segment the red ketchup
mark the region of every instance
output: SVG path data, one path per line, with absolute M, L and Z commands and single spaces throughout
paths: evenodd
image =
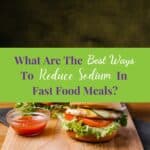
M 22 116 L 20 117 L 14 118 L 13 123 L 12 121 L 11 126 L 19 135 L 28 136 L 32 136 L 40 134 L 45 128 L 47 123 L 47 119 L 46 121 L 45 118 L 42 116 Z

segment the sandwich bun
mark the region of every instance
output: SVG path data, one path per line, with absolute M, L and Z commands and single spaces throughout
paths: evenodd
M 69 104 L 71 105 L 69 106 L 84 108 L 88 108 L 92 109 L 90 108 L 97 109 L 108 109 L 113 110 L 111 109 L 118 111 L 122 111 L 126 108 L 125 107 L 121 107 L 123 106 L 119 103 L 107 103 L 93 102 L 95 103 L 91 102 L 81 102 L 83 103 L 79 102 L 73 102 Z
M 102 137 L 98 139 L 94 136 L 93 135 L 83 136 L 76 136 L 75 132 L 69 131 L 67 131 L 68 136 L 69 136 L 74 139 L 85 142 L 97 143 L 100 142 L 106 142 L 111 140 L 117 135 L 118 131 L 114 131 L 111 135 L 108 135 L 104 137 Z

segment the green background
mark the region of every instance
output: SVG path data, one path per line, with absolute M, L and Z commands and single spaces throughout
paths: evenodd
M 150 71 L 149 67 L 150 61 L 149 57 L 150 55 L 150 48 L 1 48 L 0 51 L 0 94 L 0 102 L 13 101 L 64 101 L 101 101 L 124 102 L 150 102 L 150 96 L 149 92 L 150 86 Z M 99 72 L 105 72 L 112 73 L 113 77 L 112 80 L 103 81 L 99 80 L 93 81 L 88 80 L 86 81 L 80 81 L 75 78 L 70 81 L 39 81 L 37 77 L 39 73 L 40 67 L 44 68 L 48 68 L 49 72 L 53 71 L 58 67 L 63 70 L 63 72 L 73 73 L 76 77 L 78 74 L 78 69 L 83 68 L 89 71 L 96 67 Z M 102 88 L 105 86 L 111 87 L 115 85 L 119 87 L 116 95 L 108 96 L 104 96 L 100 95 L 94 96 L 81 95 L 75 96 L 56 95 L 50 96 L 36 96 L 32 95 L 32 87 L 37 86 L 45 88 L 52 87 L 61 86 L 65 88 L 71 88 L 79 85 L 82 89 L 83 86 L 92 86 L 95 88 Z M 59 66 L 53 65 L 16 65 L 16 62 L 14 60 L 14 56 L 20 56 L 39 57 L 43 58 L 47 56 L 50 57 L 58 57 L 69 56 L 82 57 L 84 60 L 83 65 L 75 65 L 77 66 L 69 65 L 63 65 Z M 90 53 L 98 57 L 108 56 L 109 54 L 120 55 L 125 58 L 134 58 L 136 62 L 134 65 L 129 65 L 127 68 L 122 65 L 112 65 L 108 64 L 104 65 L 86 65 L 85 61 Z M 22 80 L 20 73 L 22 71 L 26 71 L 31 72 L 35 74 L 35 80 Z M 118 81 L 115 77 L 116 72 L 124 72 L 128 74 L 128 80 L 124 81 Z

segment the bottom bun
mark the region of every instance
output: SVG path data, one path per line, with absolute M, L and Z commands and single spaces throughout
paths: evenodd
M 117 131 L 114 132 L 110 135 L 108 135 L 104 137 L 102 137 L 98 139 L 94 136 L 93 135 L 83 136 L 76 136 L 76 133 L 71 131 L 67 131 L 67 134 L 72 138 L 80 141 L 89 142 L 95 143 L 102 142 L 110 141 L 112 139 L 117 135 Z

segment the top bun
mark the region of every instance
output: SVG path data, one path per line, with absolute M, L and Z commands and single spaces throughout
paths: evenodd
M 79 102 L 73 102 L 69 104 L 71 105 L 69 106 L 81 107 L 82 108 L 86 108 L 101 109 L 108 109 L 112 110 L 113 108 L 113 110 L 122 111 L 125 109 L 125 106 L 122 106 L 121 103 L 108 103 L 94 102 L 95 103 L 91 102 L 81 102 L 83 103 Z

